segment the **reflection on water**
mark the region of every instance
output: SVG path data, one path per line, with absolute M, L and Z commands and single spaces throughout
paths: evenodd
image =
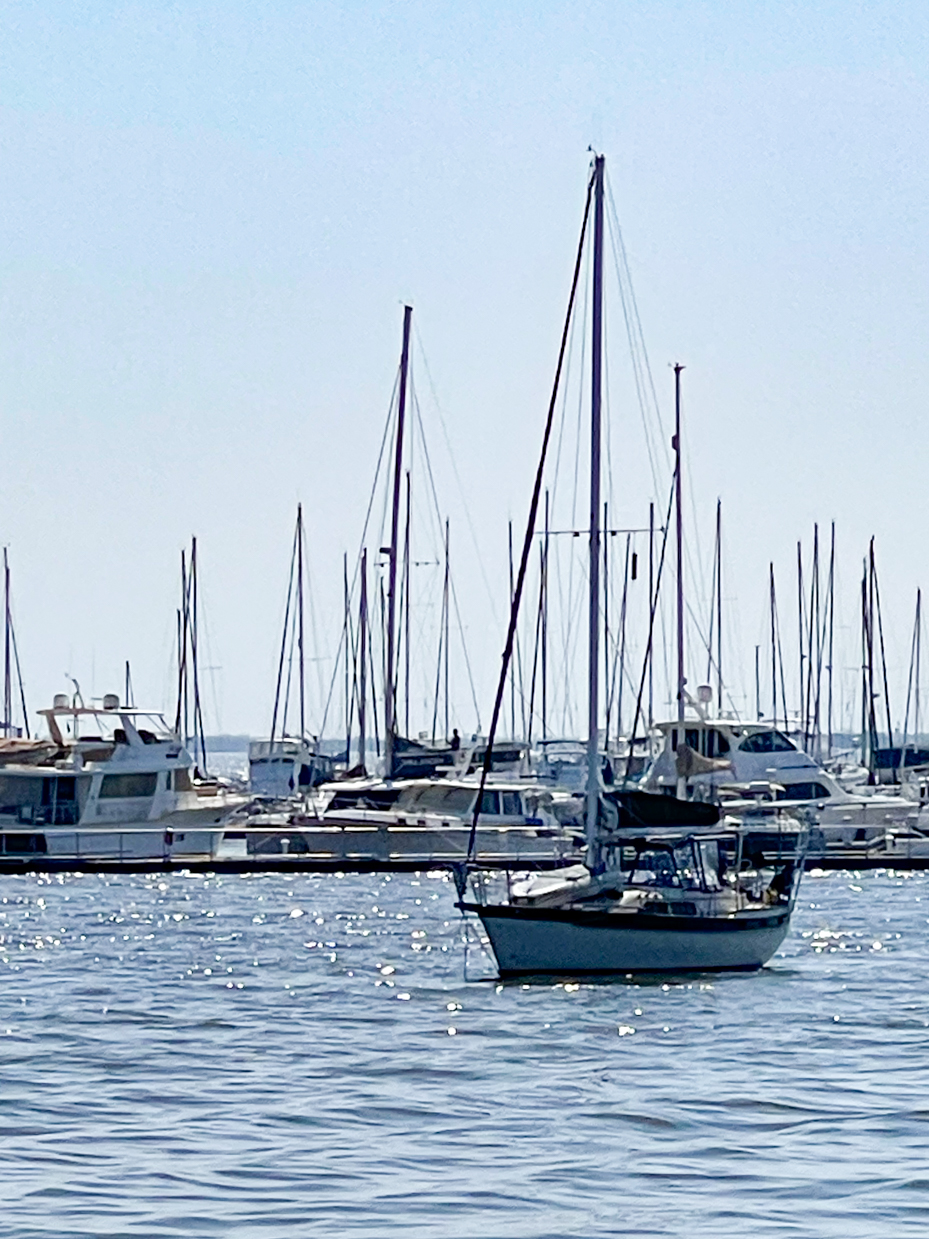
M 0 941 L 4 1236 L 385 1236 L 431 1237 L 704 1236 L 923 1236 L 929 1232 L 927 1117 L 929 880 L 923 875 L 836 874 L 805 880 L 793 931 L 775 961 L 760 974 L 601 984 L 464 982 L 462 934 L 450 881 L 427 874 L 326 877 L 89 876 L 0 878 Z M 491 972 L 472 931 L 468 975 Z

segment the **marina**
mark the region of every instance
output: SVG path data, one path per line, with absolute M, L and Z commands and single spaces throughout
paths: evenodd
M 17 5 L 5 26 L 0 115 L 3 145 L 3 486 L 0 496 L 0 1101 L 5 1139 L 2 1239 L 614 1239 L 922 1239 L 929 1229 L 925 1174 L 929 939 L 929 744 L 925 644 L 925 272 L 929 270 L 928 13 L 914 7 L 589 5 L 315 6 L 66 6 Z

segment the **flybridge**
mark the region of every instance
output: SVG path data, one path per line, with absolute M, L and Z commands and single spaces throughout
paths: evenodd
M 106 695 L 101 706 L 72 704 L 64 693 L 54 697 L 53 707 L 37 711 L 46 721 L 52 740 L 61 747 L 88 741 L 135 746 L 157 743 L 175 743 L 180 748 L 177 733 L 168 726 L 161 712 L 120 706 L 119 698 L 111 694 Z

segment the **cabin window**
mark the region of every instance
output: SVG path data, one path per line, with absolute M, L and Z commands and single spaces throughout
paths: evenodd
M 505 816 L 521 816 L 522 810 L 520 800 L 520 796 L 518 792 L 502 792 L 502 811 Z
M 671 734 L 671 749 L 676 752 L 678 745 L 678 733 L 677 729 L 672 729 Z
M 173 787 L 176 792 L 183 792 L 193 790 L 189 772 L 186 768 L 176 768 L 173 773 Z
M 803 782 L 786 785 L 782 792 L 778 792 L 776 798 L 780 800 L 807 800 L 828 799 L 830 794 L 827 788 L 817 782 Z
M 742 741 L 739 747 L 741 751 L 755 753 L 762 753 L 788 751 L 794 751 L 794 746 L 787 737 L 780 732 L 775 730 L 758 732 L 748 736 Z
M 685 729 L 685 744 L 696 751 L 699 751 L 700 746 L 699 741 L 700 737 L 700 733 L 698 729 Z
M 714 728 L 710 728 L 706 733 L 706 756 L 711 758 L 727 754 L 731 751 L 728 739 L 721 732 Z
M 49 806 L 58 801 L 74 801 L 76 797 L 76 780 L 74 776 L 61 776 L 56 779 L 50 778 L 43 778 L 42 795 L 42 806 Z
M 154 795 L 157 783 L 157 773 L 140 773 L 130 774 L 122 774 L 104 775 L 101 783 L 100 798 L 140 798 Z
M 499 815 L 500 811 L 499 802 L 499 793 L 495 791 L 491 791 L 485 790 L 482 795 L 480 809 L 480 813 L 484 814 Z

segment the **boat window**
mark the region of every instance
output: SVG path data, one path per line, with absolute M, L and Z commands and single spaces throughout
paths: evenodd
M 795 783 L 785 786 L 782 791 L 777 791 L 776 800 L 812 800 L 829 798 L 830 794 L 827 788 L 817 782 Z
M 692 728 L 685 729 L 685 743 L 695 751 L 699 751 L 700 733 L 698 729 Z
M 670 853 L 663 850 L 641 851 L 637 857 L 631 879 L 633 883 L 641 885 L 652 885 L 664 887 L 681 885 Z
M 671 740 L 671 749 L 676 752 L 678 745 L 678 732 L 676 728 L 671 730 L 670 734 Z
M 772 729 L 757 732 L 746 737 L 739 746 L 740 751 L 754 753 L 767 753 L 777 751 L 792 751 L 794 747 L 790 741 L 781 733 Z
M 706 751 L 705 755 L 712 758 L 720 755 L 724 755 L 730 753 L 730 747 L 728 739 L 717 728 L 709 728 L 706 733 Z
M 104 775 L 101 783 L 100 798 L 138 798 L 152 796 L 156 790 L 157 778 L 157 773 L 137 773 L 133 774 L 120 774 Z
M 709 890 L 721 890 L 720 873 L 720 862 L 719 845 L 716 840 L 704 840 L 699 843 L 705 888 Z
M 691 840 L 674 848 L 674 862 L 681 886 L 686 889 L 700 889 L 700 876 L 693 850 L 693 845 Z
M 192 790 L 192 784 L 189 772 L 186 768 L 176 768 L 173 773 L 173 789 L 177 792 L 188 792 Z
M 7 815 L 16 815 L 19 809 L 26 806 L 39 807 L 42 788 L 42 780 L 38 778 L 33 778 L 4 775 L 0 777 L 0 813 Z
M 471 814 L 475 797 L 475 793 L 473 789 L 462 787 L 455 787 L 445 790 L 441 808 L 445 812 L 463 816 Z
M 488 814 L 497 815 L 500 813 L 499 802 L 499 793 L 495 791 L 491 791 L 485 790 L 482 796 L 480 810 L 481 814 Z
M 428 786 L 419 790 L 411 797 L 404 797 L 397 807 L 402 811 L 448 813 L 463 815 L 470 812 L 475 793 L 472 789 L 458 787 Z
M 519 792 L 502 792 L 502 811 L 504 815 L 511 816 L 522 816 L 522 810 Z

